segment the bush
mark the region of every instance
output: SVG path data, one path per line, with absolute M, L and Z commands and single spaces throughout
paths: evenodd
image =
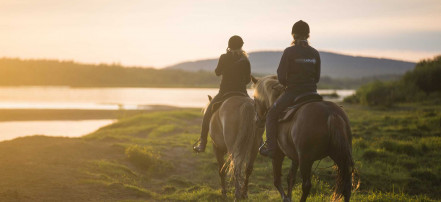
M 403 77 L 404 82 L 407 83 L 416 85 L 418 88 L 427 93 L 436 92 L 436 91 L 441 92 L 441 87 L 440 83 L 441 79 L 441 55 L 431 60 L 424 60 L 418 63 L 413 71 L 407 72 Z
M 133 145 L 128 147 L 125 151 L 126 156 L 131 163 L 143 169 L 148 169 L 152 168 L 155 164 L 157 164 L 158 159 L 158 155 L 153 153 L 153 152 L 146 147 L 142 147 L 138 145 Z
M 385 82 L 377 81 L 369 83 L 361 87 L 357 90 L 355 95 L 345 98 L 343 102 L 352 103 L 358 103 L 370 106 L 382 106 L 389 107 L 398 102 L 426 101 L 428 99 L 437 99 L 441 93 L 441 85 L 438 84 L 441 80 L 441 55 L 431 60 L 423 60 L 416 65 L 415 69 L 406 73 L 399 81 L 389 82 Z
M 370 83 L 364 86 L 363 86 L 358 90 L 357 91 L 356 95 L 359 99 L 360 103 L 364 105 L 375 106 L 379 105 L 380 106 L 384 106 L 388 107 L 393 105 L 396 100 L 396 98 L 394 95 L 395 87 L 394 83 L 386 83 L 378 81 L 375 82 L 371 83 Z

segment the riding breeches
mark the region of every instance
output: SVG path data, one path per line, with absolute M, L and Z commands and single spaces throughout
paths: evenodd
M 205 111 L 202 122 L 201 133 L 201 142 L 207 142 L 207 138 L 209 130 L 209 126 L 210 122 L 213 112 L 212 110 L 213 106 L 214 103 L 222 101 L 224 93 L 219 92 L 210 102 Z
M 269 148 L 274 149 L 277 147 L 278 121 L 282 113 L 287 107 L 291 106 L 296 98 L 301 94 L 305 93 L 305 91 L 292 91 L 288 90 L 278 98 L 268 111 L 266 119 L 266 131 L 267 143 Z

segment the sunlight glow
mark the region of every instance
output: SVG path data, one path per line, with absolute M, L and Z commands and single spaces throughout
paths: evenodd
M 290 29 L 293 23 L 301 18 L 311 25 L 311 41 L 315 48 L 348 53 L 353 55 L 366 54 L 363 50 L 370 49 L 369 54 L 378 57 L 388 57 L 414 61 L 441 52 L 441 23 L 441 4 L 436 0 L 413 1 L 409 0 L 365 1 L 328 1 L 322 2 L 308 1 L 220 1 L 216 0 L 206 1 L 188 0 L 184 1 L 172 0 L 167 2 L 156 0 L 143 1 L 91 0 L 66 1 L 46 0 L 24 1 L 0 0 L 0 29 L 1 57 L 39 58 L 71 60 L 89 63 L 120 63 L 124 65 L 133 65 L 162 67 L 184 61 L 207 58 L 215 58 L 225 51 L 227 39 L 234 34 L 242 35 L 245 42 L 244 49 L 248 51 L 265 50 L 282 50 L 291 43 Z M 415 52 L 413 57 L 405 56 L 401 52 Z

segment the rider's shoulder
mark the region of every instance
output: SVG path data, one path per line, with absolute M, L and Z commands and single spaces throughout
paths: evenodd
M 223 54 L 221 54 L 220 59 L 228 57 L 227 56 L 227 54 L 225 53 Z
M 290 46 L 286 48 L 285 48 L 284 52 L 289 52 L 295 50 L 295 46 Z
M 219 61 L 225 61 L 229 60 L 228 57 L 229 59 L 229 55 L 225 53 L 223 54 L 221 54 L 220 58 L 219 56 Z
M 310 46 L 309 46 L 311 50 L 316 51 L 314 52 L 318 52 L 314 47 Z
M 286 48 L 285 48 L 284 52 L 282 53 L 286 55 L 289 54 L 293 54 L 291 53 L 295 52 L 295 50 L 294 46 L 290 46 Z
M 318 51 L 314 48 L 311 46 L 310 45 L 311 50 L 317 55 L 319 56 L 320 55 L 319 51 Z

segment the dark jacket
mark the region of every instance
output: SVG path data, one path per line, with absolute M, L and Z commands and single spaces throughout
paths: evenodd
M 237 91 L 246 92 L 246 87 L 248 83 L 249 83 L 251 79 L 250 74 L 251 72 L 249 58 L 229 52 L 221 55 L 216 69 L 215 70 L 216 75 L 218 76 L 222 75 L 222 78 L 220 86 L 220 92 L 224 93 L 226 92 Z
M 321 64 L 320 56 L 317 50 L 312 47 L 308 45 L 307 41 L 300 41 L 293 46 L 286 48 L 282 56 L 277 72 L 279 82 L 283 85 L 287 87 L 287 90 L 302 91 L 316 91 L 318 82 L 320 78 Z

